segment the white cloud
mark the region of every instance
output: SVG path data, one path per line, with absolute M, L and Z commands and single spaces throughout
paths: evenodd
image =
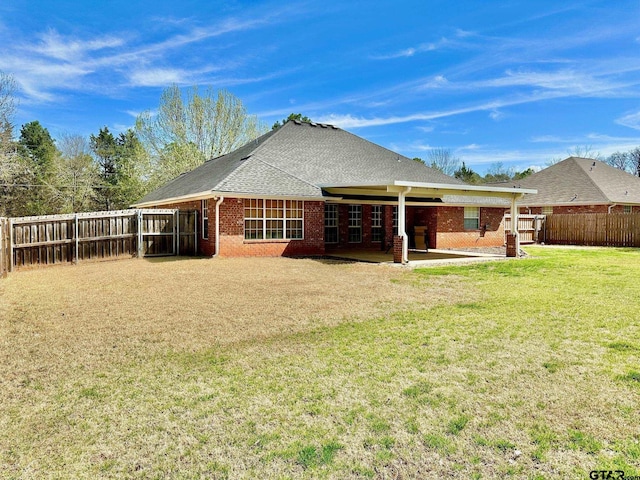
M 433 89 L 442 88 L 448 86 L 449 82 L 445 76 L 441 75 L 438 75 L 428 80 L 419 87 L 419 89 Z
M 498 121 L 505 117 L 505 114 L 502 112 L 496 109 L 493 109 L 489 114 L 489 116 L 492 120 L 497 121 Z
M 640 130 L 640 111 L 635 113 L 631 113 L 617 119 L 616 123 L 636 130 Z
M 439 41 L 430 43 L 423 43 L 413 47 L 409 47 L 386 55 L 373 55 L 369 57 L 374 60 L 388 60 L 400 58 L 406 58 L 415 56 L 416 54 L 438 50 L 450 42 L 446 38 L 442 37 Z
M 190 76 L 190 72 L 181 69 L 159 68 L 158 68 L 133 71 L 129 76 L 129 80 L 132 86 L 143 87 L 164 87 L 173 84 L 181 85 L 187 83 Z
M 243 18 L 229 18 L 201 26 L 187 26 L 194 21 L 173 22 L 182 32 L 169 35 L 160 41 L 145 43 L 144 32 L 121 32 L 97 36 L 65 35 L 52 28 L 40 33 L 32 32 L 29 37 L 22 37 L 14 32 L 2 31 L 2 37 L 12 36 L 11 42 L 0 42 L 0 70 L 10 71 L 20 86 L 25 103 L 53 101 L 59 99 L 63 91 L 73 90 L 93 92 L 98 90 L 102 93 L 132 86 L 151 87 L 190 83 L 203 78 L 202 75 L 219 70 L 233 70 L 247 61 L 235 57 L 232 62 L 221 59 L 210 59 L 216 67 L 207 66 L 196 71 L 187 68 L 183 58 L 178 68 L 171 65 L 171 56 L 181 52 L 185 46 L 235 32 L 241 32 L 279 21 L 289 12 L 296 13 L 294 8 L 285 7 L 265 15 L 261 10 L 245 13 Z M 259 78 L 220 78 L 220 82 L 228 81 L 228 86 L 254 82 L 268 77 L 264 76 Z
M 56 31 L 51 29 L 40 36 L 41 42 L 35 45 L 27 45 L 25 49 L 49 58 L 67 61 L 77 60 L 84 58 L 86 54 L 105 49 L 111 49 L 122 46 L 125 42 L 123 37 L 107 36 L 99 37 L 89 40 L 83 40 L 75 38 L 62 36 Z

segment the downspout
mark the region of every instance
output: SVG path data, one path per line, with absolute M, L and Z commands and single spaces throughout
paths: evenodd
M 608 214 L 611 214 L 612 207 L 613 208 L 618 205 L 615 203 L 613 204 L 611 204 L 608 208 Z
M 399 192 L 398 201 L 398 234 L 402 239 L 402 263 L 408 263 L 408 240 L 406 232 L 406 223 L 405 200 L 406 195 L 410 192 L 412 187 L 408 186 L 403 191 Z
M 217 257 L 219 255 L 220 243 L 220 224 L 219 220 L 220 220 L 219 208 L 224 200 L 224 196 L 222 196 L 217 198 L 215 209 L 215 252 L 213 257 Z

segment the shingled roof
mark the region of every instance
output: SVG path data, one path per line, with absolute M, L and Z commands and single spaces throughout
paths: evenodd
M 173 201 L 210 193 L 270 196 L 312 197 L 323 198 L 323 187 L 335 185 L 390 184 L 396 181 L 409 181 L 450 184 L 465 184 L 461 181 L 334 126 L 322 124 L 289 121 L 279 128 L 271 131 L 233 152 L 210 160 L 193 170 L 178 177 L 141 199 L 136 205 Z
M 626 204 L 640 204 L 640 178 L 597 160 L 577 157 L 570 157 L 562 161 L 520 180 L 517 186 L 539 190 L 537 194 L 527 194 L 520 204 L 528 206 Z

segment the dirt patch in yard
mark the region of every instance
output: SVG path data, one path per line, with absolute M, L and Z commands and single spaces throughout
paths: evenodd
M 92 368 L 135 352 L 141 360 L 157 351 L 171 349 L 191 351 L 272 336 L 308 331 L 321 326 L 384 316 L 403 308 L 419 308 L 460 299 L 460 293 L 450 279 L 418 286 L 406 271 L 388 266 L 288 258 L 172 259 L 128 260 L 18 272 L 0 282 L 0 361 L 6 378 L 23 379 L 53 375 L 74 368 Z

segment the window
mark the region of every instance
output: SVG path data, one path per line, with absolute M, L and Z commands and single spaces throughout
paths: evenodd
M 632 206 L 630 205 L 624 205 L 623 208 L 623 212 L 624 214 L 628 214 L 632 213 Z
M 334 204 L 325 204 L 324 233 L 325 243 L 333 244 L 338 243 L 339 239 L 338 230 L 338 205 Z
M 348 228 L 348 239 L 349 243 L 360 243 L 362 240 L 362 205 L 349 205 Z
M 373 205 L 371 208 L 371 242 L 382 242 L 382 212 L 383 210 L 381 205 Z
M 286 238 L 291 239 L 303 239 L 303 227 L 304 209 L 302 201 L 285 201 L 285 206 Z
M 208 239 L 208 228 L 209 224 L 208 213 L 208 199 L 205 199 L 201 201 L 202 218 L 202 238 L 204 239 Z
M 392 226 L 394 231 L 394 235 L 397 235 L 398 223 L 398 207 L 394 205 L 392 215 Z
M 552 215 L 553 213 L 553 206 L 545 206 L 547 207 L 542 207 L 542 214 L 545 215 Z
M 475 230 L 479 229 L 480 211 L 480 207 L 464 207 L 464 230 Z
M 249 240 L 260 239 L 303 239 L 303 222 L 304 202 L 292 200 L 278 200 L 244 199 L 244 238 Z

